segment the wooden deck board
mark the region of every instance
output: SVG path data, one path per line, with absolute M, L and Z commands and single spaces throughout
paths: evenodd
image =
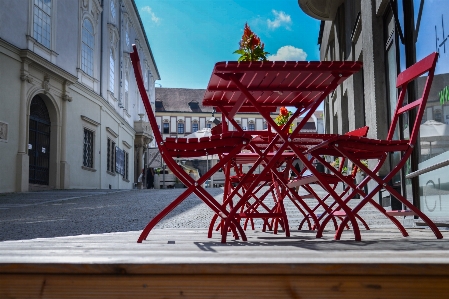
M 442 231 L 444 239 L 437 241 L 429 229 L 409 229 L 410 237 L 404 238 L 396 230 L 389 228 L 362 232 L 363 242 L 352 241 L 352 231 L 344 232 L 344 240 L 333 241 L 333 232 L 327 231 L 323 239 L 316 239 L 312 231 L 292 231 L 292 238 L 286 238 L 281 231 L 277 236 L 270 232 L 248 231 L 248 242 L 233 240 L 226 244 L 220 244 L 218 233 L 211 239 L 206 238 L 206 229 L 155 229 L 142 244 L 135 243 L 140 232 L 127 232 L 0 242 L 0 298 L 262 298 L 445 298 L 449 292 L 449 231 Z

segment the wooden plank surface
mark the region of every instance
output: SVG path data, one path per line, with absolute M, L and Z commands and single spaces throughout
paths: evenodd
M 0 297 L 5 298 L 86 298 L 220 298 L 358 298 L 447 298 L 449 291 L 448 277 L 402 276 L 322 276 L 308 275 L 302 276 L 280 275 L 139 275 L 125 276 L 103 275 L 90 276 L 72 275 L 0 275 Z
M 262 298 L 446 298 L 449 293 L 449 231 L 443 230 L 444 239 L 437 241 L 429 229 L 409 229 L 410 237 L 404 238 L 393 228 L 363 231 L 363 242 L 352 241 L 352 231 L 345 232 L 341 241 L 333 241 L 333 231 L 327 231 L 324 238 L 316 239 L 312 231 L 292 231 L 292 237 L 286 238 L 281 231 L 277 236 L 270 232 L 248 231 L 248 242 L 233 240 L 226 244 L 221 244 L 219 235 L 215 233 L 212 239 L 206 238 L 206 229 L 155 229 L 142 244 L 136 243 L 139 231 L 0 242 L 0 298 Z

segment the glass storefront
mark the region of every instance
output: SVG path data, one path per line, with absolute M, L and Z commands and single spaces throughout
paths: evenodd
M 398 22 L 405 33 L 409 30 L 413 30 L 413 38 L 404 42 L 404 46 L 399 46 L 400 64 L 401 71 L 406 67 L 405 62 L 411 59 L 405 59 L 404 55 L 415 56 L 411 57 L 413 61 L 418 61 L 433 52 L 439 52 L 439 57 L 431 90 L 420 128 L 420 133 L 417 168 L 423 171 L 419 176 L 419 197 L 420 209 L 433 220 L 449 220 L 449 166 L 445 166 L 445 161 L 449 161 L 449 0 L 414 0 L 412 1 L 398 1 Z M 407 27 L 405 20 L 409 20 L 404 12 L 408 9 L 413 13 L 414 27 Z M 416 94 L 421 95 L 426 78 L 422 77 L 418 81 Z M 403 5 L 410 5 L 408 8 Z

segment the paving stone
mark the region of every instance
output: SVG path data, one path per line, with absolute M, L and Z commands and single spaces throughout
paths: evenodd
M 0 194 L 0 241 L 92 234 L 116 232 L 139 231 L 143 229 L 148 222 L 186 189 L 164 189 L 138 190 L 58 190 L 37 192 Z M 208 228 L 213 212 L 195 195 L 190 195 L 164 219 L 155 228 Z M 368 205 L 359 213 L 371 227 L 392 227 L 391 223 L 372 206 Z M 291 229 L 297 229 L 300 222 L 303 218 L 291 201 L 286 198 L 285 203 L 286 211 L 289 217 L 289 225 Z M 209 188 L 208 190 L 214 198 L 221 202 L 223 197 L 223 188 Z M 254 219 L 255 228 L 260 230 L 263 225 L 262 219 Z M 268 206 L 273 206 L 273 196 L 268 196 L 266 202 Z M 317 187 L 316 191 L 320 196 L 324 196 L 326 192 Z M 316 200 L 309 199 L 305 201 L 311 206 L 315 206 Z M 359 200 L 354 199 L 349 206 L 354 206 Z M 322 209 L 316 211 L 321 214 Z

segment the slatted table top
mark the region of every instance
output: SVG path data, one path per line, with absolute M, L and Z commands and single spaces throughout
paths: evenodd
M 215 64 L 203 101 L 204 106 L 215 106 L 219 104 L 225 107 L 231 107 L 238 101 L 245 97 L 235 84 L 228 80 L 228 75 L 238 75 L 240 82 L 256 99 L 262 105 L 267 108 L 272 107 L 288 106 L 300 108 L 304 107 L 322 95 L 333 81 L 338 78 L 338 85 L 350 76 L 361 69 L 363 63 L 350 61 L 316 61 L 312 62 L 300 61 L 291 61 L 239 62 L 232 61 L 228 62 L 219 62 Z M 239 111 L 244 112 L 256 111 L 249 102 L 245 102 Z

